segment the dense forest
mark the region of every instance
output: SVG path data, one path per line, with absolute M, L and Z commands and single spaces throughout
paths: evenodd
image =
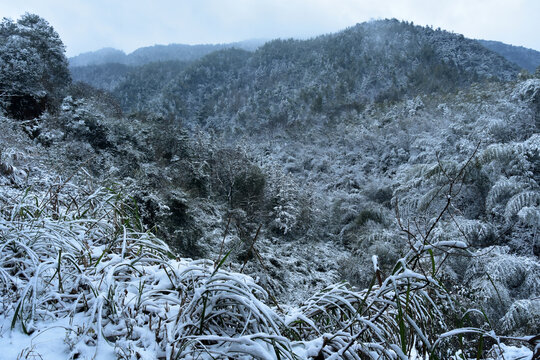
M 174 45 L 143 48 L 129 54 L 111 48 L 66 59 L 62 40 L 45 19 L 28 13 L 17 20 L 4 19 L 0 24 L 0 346 L 8 359 L 54 358 L 87 359 L 533 359 L 540 357 L 540 53 L 499 43 L 472 40 L 454 33 L 394 20 L 373 21 L 307 40 L 282 39 L 217 45 Z

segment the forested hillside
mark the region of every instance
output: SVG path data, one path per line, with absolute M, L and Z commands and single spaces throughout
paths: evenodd
M 47 21 L 28 14 L 17 21 L 5 20 L 0 25 L 0 90 L 0 346 L 8 358 L 133 359 L 517 359 L 538 356 L 540 327 L 540 76 L 527 74 L 498 54 L 463 36 L 394 20 L 373 21 L 308 40 L 272 40 L 254 51 L 223 48 L 198 58 L 171 59 L 143 64 L 97 64 L 70 68 L 73 80 L 87 79 L 90 84 L 70 80 L 62 42 Z
M 540 52 L 535 50 L 517 46 L 508 45 L 501 42 L 495 41 L 479 40 L 480 44 L 493 51 L 501 55 L 511 62 L 513 62 L 533 74 L 539 66 L 540 68 Z
M 477 81 L 493 79 L 508 80 L 516 76 L 519 68 L 481 46 L 476 42 L 448 32 L 423 28 L 394 20 L 360 24 L 336 34 L 327 35 L 304 41 L 294 40 L 277 40 L 269 42 L 253 53 L 236 49 L 222 50 L 190 64 L 184 69 L 180 69 L 167 81 L 162 81 L 160 90 L 147 94 L 143 85 L 155 74 L 147 69 L 135 69 L 118 84 L 116 77 L 108 77 L 118 85 L 99 83 L 100 76 L 92 76 L 91 84 L 110 90 L 120 99 L 123 109 L 128 113 L 142 110 L 182 119 L 187 126 L 213 127 L 222 129 L 240 124 L 242 128 L 261 128 L 306 123 L 337 116 L 351 110 L 359 111 L 372 102 L 397 101 L 423 93 L 440 91 L 449 92 Z M 99 69 L 77 69 L 72 71 L 76 79 L 86 79 L 90 76 L 80 76 L 85 70 L 95 74 Z M 105 73 L 110 73 L 109 65 L 98 68 Z

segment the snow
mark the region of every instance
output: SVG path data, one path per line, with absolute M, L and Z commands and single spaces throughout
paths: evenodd
M 538 260 L 533 257 L 539 217 L 537 166 L 538 140 L 531 105 L 537 103 L 540 82 L 531 79 L 513 84 L 495 84 L 466 89 L 456 94 L 421 96 L 335 114 L 335 120 L 324 114 L 309 120 L 312 127 L 306 134 L 288 134 L 276 125 L 278 136 L 234 149 L 217 138 L 193 134 L 176 138 L 169 127 L 161 133 L 186 146 L 162 164 L 153 148 L 163 144 L 145 134 L 155 131 L 150 118 L 142 128 L 132 118 L 128 127 L 117 126 L 128 119 L 112 120 L 91 101 L 66 98 L 59 114 L 36 120 L 44 135 L 30 140 L 17 123 L 2 117 L 0 169 L 0 242 L 0 290 L 0 348 L 8 350 L 0 356 L 63 358 L 77 351 L 81 357 L 111 358 L 124 351 L 126 356 L 148 359 L 185 351 L 185 357 L 231 351 L 273 360 L 272 340 L 303 358 L 317 355 L 324 347 L 325 355 L 338 359 L 350 341 L 350 351 L 362 349 L 376 358 L 383 354 L 403 358 L 395 330 L 398 298 L 409 305 L 405 318 L 408 331 L 418 333 L 414 341 L 428 344 L 437 340 L 423 333 L 423 322 L 437 322 L 446 331 L 434 298 L 443 299 L 436 275 L 448 273 L 489 308 L 485 312 L 508 332 L 527 333 L 536 326 L 533 299 L 538 297 Z M 152 200 L 146 217 L 161 226 L 177 215 L 172 201 L 166 202 L 160 191 L 186 207 L 185 225 L 172 221 L 169 238 L 184 240 L 185 228 L 193 228 L 197 244 L 208 258 L 217 259 L 252 235 L 249 226 L 261 224 L 263 230 L 252 247 L 261 255 L 243 265 L 232 254 L 219 270 L 212 261 L 170 260 L 170 249 L 156 237 L 131 231 L 115 195 L 103 198 L 104 188 L 91 184 L 104 179 L 138 182 L 135 192 L 149 192 L 143 198 Z M 225 201 L 243 168 L 259 169 L 266 186 L 254 212 Z M 270 112 L 291 111 L 289 122 L 301 121 L 302 103 L 284 87 L 275 96 L 292 98 L 272 105 Z M 495 240 L 511 249 L 502 256 L 496 253 L 454 261 L 453 255 L 489 245 Z M 96 159 L 94 168 L 82 178 L 63 183 L 69 164 L 79 169 L 81 159 Z M 96 149 L 88 139 L 95 139 L 90 123 L 104 129 L 113 149 Z M 506 357 L 530 355 L 527 349 L 500 345 Z M 363 288 L 369 284 L 375 273 L 383 278 L 367 291 L 336 282 L 346 279 Z M 138 180 L 111 179 L 110 168 L 125 172 Z M 57 179 L 48 162 L 52 159 L 66 169 Z M 473 165 L 461 180 L 460 169 L 474 153 Z M 477 329 L 462 329 L 445 332 L 442 337 L 455 336 L 465 331 L 485 333 Z M 454 46 L 438 36 L 434 36 L 449 55 Z M 349 331 L 366 331 L 366 338 L 350 340 Z M 237 217 L 228 232 L 222 230 L 231 212 Z M 397 259 L 424 254 L 429 249 L 431 256 L 408 261 Z M 445 216 L 436 217 L 447 201 L 453 202 Z M 11 322 L 18 306 L 23 310 L 11 331 Z M 191 178 L 200 180 L 203 191 L 192 189 Z M 36 202 L 21 195 L 29 185 Z M 373 97 L 385 86 L 382 82 L 365 97 Z M 60 196 L 60 209 L 51 206 L 53 196 Z M 31 336 L 21 334 L 23 323 L 33 332 Z M 396 223 L 396 216 L 407 229 L 405 236 Z M 70 203 L 89 209 L 66 209 Z M 252 105 L 255 118 L 261 105 Z M 228 107 L 219 100 L 215 109 Z M 215 117 L 207 122 L 228 122 Z M 431 260 L 441 265 L 432 271 Z M 158 178 L 155 186 L 145 178 Z M 88 210 L 89 218 L 78 218 Z M 414 350 L 410 357 L 421 359 Z M 452 192 L 448 182 L 456 182 Z
M 377 255 L 372 255 L 372 262 L 374 271 L 377 272 L 379 270 L 378 263 L 378 259 Z
M 500 345 L 496 345 L 492 348 L 492 352 L 496 355 L 491 359 L 487 360 L 533 360 L 532 355 L 533 357 L 533 352 L 525 346 L 516 347 L 518 346 L 511 346 L 501 343 Z
M 81 328 L 85 326 L 85 320 L 83 316 L 76 316 L 72 322 L 67 318 L 61 318 L 53 322 L 37 323 L 36 326 L 37 330 L 31 335 L 27 335 L 21 332 L 19 327 L 11 330 L 11 318 L 5 318 L 3 315 L 0 319 L 0 345 L 1 353 L 0 358 L 4 360 L 33 359 L 56 360 L 66 359 L 77 353 L 79 354 L 79 359 L 86 360 L 94 359 L 99 360 L 113 359 L 116 357 L 114 351 L 114 346 L 104 341 L 100 343 L 98 347 L 94 346 L 88 346 L 83 343 L 72 344 L 69 340 L 71 329 Z

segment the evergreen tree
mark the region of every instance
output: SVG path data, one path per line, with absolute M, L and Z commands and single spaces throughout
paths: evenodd
M 65 48 L 59 36 L 47 21 L 37 15 L 26 13 L 16 22 L 5 18 L 0 24 L 0 106 L 12 116 L 21 119 L 39 116 L 46 109 L 54 109 L 60 102 L 65 88 L 71 82 L 70 78 L 67 59 L 64 54 Z

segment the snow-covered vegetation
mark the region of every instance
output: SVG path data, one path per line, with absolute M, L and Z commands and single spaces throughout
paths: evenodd
M 109 64 L 83 68 L 103 89 L 80 83 L 70 84 L 61 40 L 44 19 L 27 14 L 20 21 L 3 20 L 0 29 L 1 65 L 0 75 L 0 347 L 5 358 L 136 359 L 526 359 L 539 355 L 540 280 L 540 76 L 520 73 L 518 67 L 474 42 L 459 35 L 392 20 L 368 23 L 306 41 L 274 40 L 252 53 L 236 49 L 221 50 L 196 60 L 150 63 L 137 68 Z
M 514 46 L 506 44 L 496 41 L 478 40 L 482 45 L 493 51 L 498 53 L 516 64 L 532 73 L 535 72 L 540 62 L 540 52 L 535 50 L 522 47 Z
M 10 348 L 11 333 L 20 331 L 29 336 L 27 341 L 16 340 L 9 351 L 24 359 L 39 356 L 40 335 L 52 327 L 64 339 L 61 347 L 47 353 L 45 357 L 90 358 L 95 355 L 107 357 L 113 354 L 119 358 L 210 358 L 223 357 L 273 359 L 340 358 L 406 358 L 413 355 L 446 357 L 453 353 L 444 341 L 453 334 L 446 325 L 444 311 L 455 310 L 450 294 L 437 279 L 440 254 L 448 255 L 455 249 L 464 249 L 468 246 L 462 241 L 431 242 L 429 233 L 420 238 L 412 237 L 411 248 L 383 280 L 375 255 L 373 259 L 372 281 L 366 290 L 356 290 L 345 283 L 329 286 L 296 306 L 274 304 L 268 293 L 249 276 L 223 269 L 231 252 L 223 253 L 215 261 L 179 259 L 165 243 L 144 229 L 136 207 L 113 188 L 75 188 L 67 182 L 52 186 L 43 198 L 24 190 L 12 191 L 3 201 L 12 205 L 3 205 L 0 222 L 2 240 L 0 265 L 2 348 Z M 463 328 L 462 333 L 472 332 L 496 344 L 490 353 L 494 354 L 501 349 L 500 338 L 484 328 Z

